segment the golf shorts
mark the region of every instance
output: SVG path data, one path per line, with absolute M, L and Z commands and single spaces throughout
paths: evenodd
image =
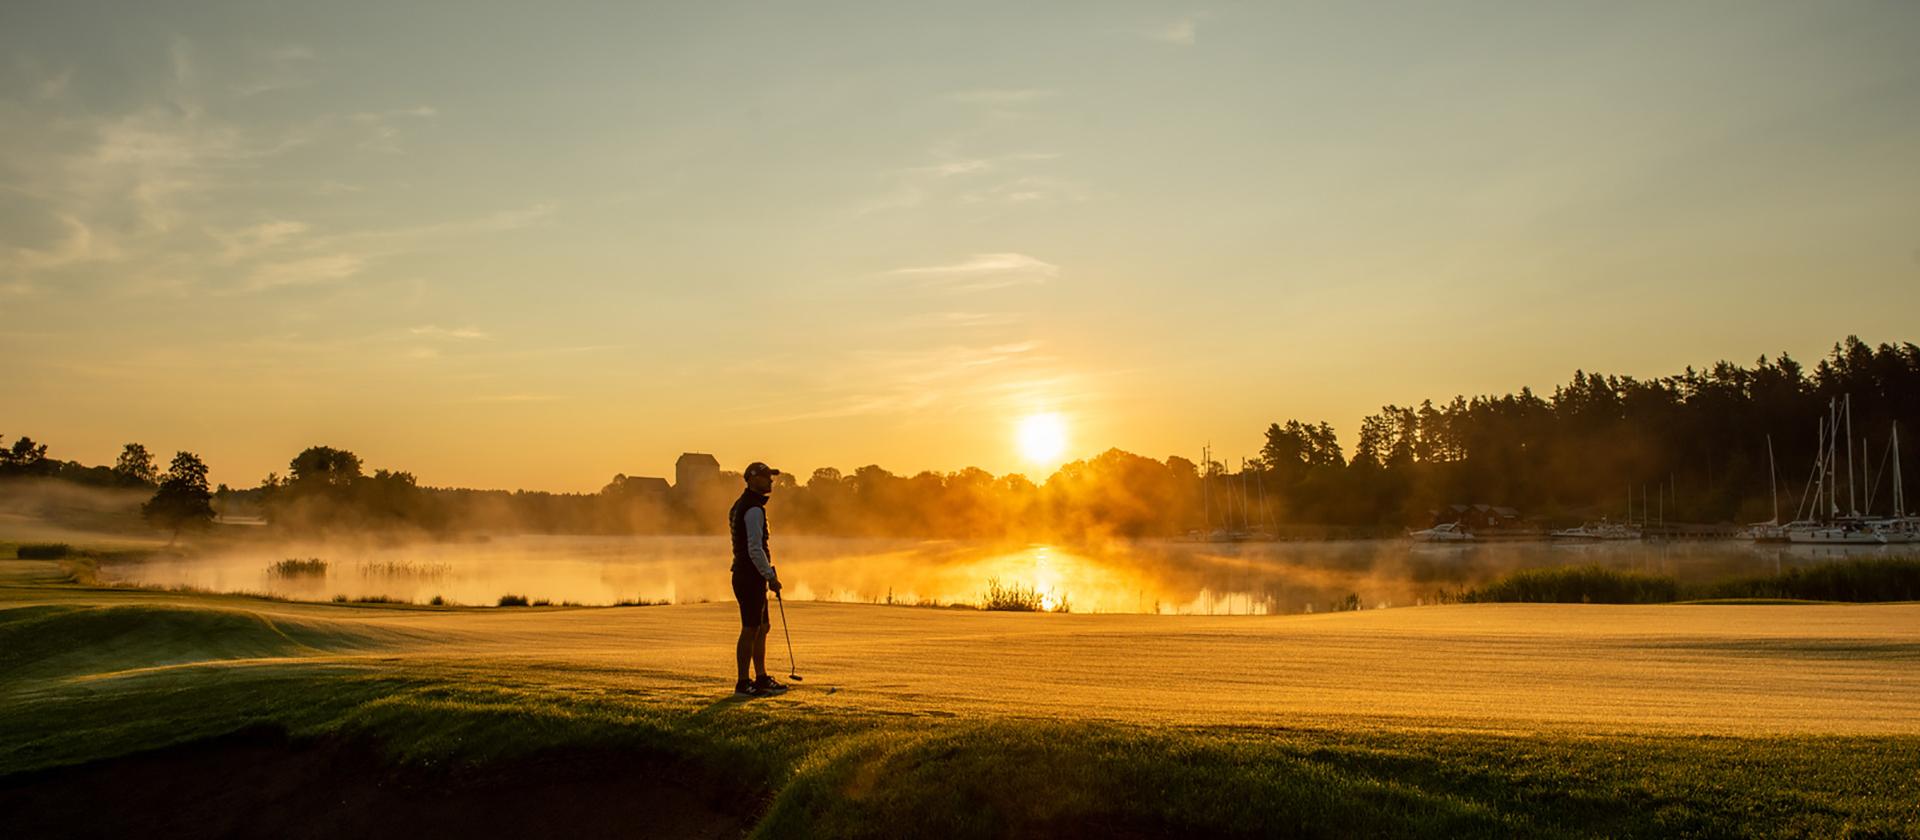
M 739 609 L 743 628 L 755 628 L 768 624 L 768 590 L 766 580 L 757 573 L 739 574 L 732 575 L 732 587 Z

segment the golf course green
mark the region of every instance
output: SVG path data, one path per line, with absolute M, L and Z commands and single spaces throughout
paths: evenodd
M 790 669 L 777 627 L 772 669 L 804 676 L 786 696 L 740 700 L 731 695 L 732 604 L 578 608 L 477 608 L 283 602 L 251 597 L 80 585 L 59 561 L 0 560 L 0 813 L 31 836 L 104 833 L 437 836 L 475 831 L 582 836 L 1163 836 L 1920 836 L 1920 604 L 1459 605 L 1300 616 L 1203 617 L 1023 614 L 803 602 L 786 604 L 798 660 Z

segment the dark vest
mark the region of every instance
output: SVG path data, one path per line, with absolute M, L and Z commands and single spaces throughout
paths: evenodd
M 749 553 L 744 524 L 744 514 L 751 508 L 758 507 L 762 509 L 764 523 L 764 509 L 769 497 L 746 489 L 732 506 L 728 514 L 733 556 L 732 569 L 736 574 L 750 572 L 758 576 L 758 570 Z M 766 529 L 765 544 L 770 562 L 772 555 L 771 550 L 770 525 Z

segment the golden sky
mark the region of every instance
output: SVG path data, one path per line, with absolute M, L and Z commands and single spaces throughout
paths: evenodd
M 250 486 L 308 444 L 330 443 L 438 485 L 594 490 L 614 473 L 669 475 L 680 451 L 713 451 L 730 470 L 757 458 L 803 474 L 820 466 L 1045 473 L 1016 443 L 1028 414 L 1059 413 L 1070 459 L 1116 446 L 1155 457 L 1252 454 L 1267 422 L 1326 419 L 1348 438 L 1379 405 L 1556 385 L 1578 368 L 1644 376 L 1786 350 L 1809 361 L 1849 332 L 1873 342 L 1920 339 L 1920 5 L 1910 3 L 1210 4 L 1079 4 L 147 4 L 8 3 L 0 20 L 0 435 L 34 435 L 57 457 L 108 463 L 124 441 L 203 454 L 216 481 Z

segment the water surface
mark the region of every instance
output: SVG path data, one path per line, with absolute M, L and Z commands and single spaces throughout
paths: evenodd
M 978 603 L 992 580 L 1036 590 L 1048 608 L 1063 604 L 1074 612 L 1193 614 L 1262 614 L 1419 605 L 1525 567 L 1596 565 L 1700 581 L 1771 574 L 1784 569 L 1884 554 L 1885 550 L 1755 545 L 1741 542 L 1668 542 L 1580 544 L 1534 542 L 1447 546 L 1412 544 L 1404 540 L 1219 544 L 1128 540 L 1089 546 L 948 541 L 913 541 L 787 536 L 779 539 L 775 556 L 790 599 L 942 605 Z M 437 596 L 457 604 L 490 605 L 506 594 L 589 606 L 636 600 L 676 603 L 731 600 L 725 537 L 626 537 L 514 536 L 472 541 L 386 545 L 342 542 L 248 543 L 195 555 L 110 563 L 101 570 L 111 582 L 271 594 L 306 601 L 379 596 L 424 603 Z M 317 558 L 327 562 L 324 572 L 280 574 L 272 567 L 287 558 Z

